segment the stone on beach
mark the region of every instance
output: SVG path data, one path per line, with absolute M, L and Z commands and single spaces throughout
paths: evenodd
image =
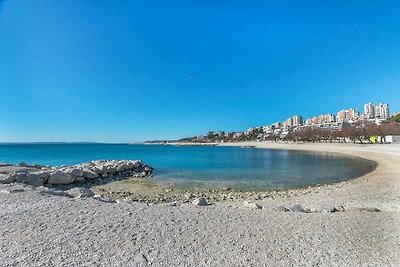
M 29 165 L 27 163 L 23 162 L 19 163 L 19 166 L 22 167 L 29 167 Z
M 51 174 L 47 182 L 50 184 L 55 184 L 53 185 L 62 184 L 68 184 L 73 183 L 75 179 L 70 175 L 66 173 L 60 171 L 54 172 L 56 173 Z
M 5 189 L 0 191 L 0 193 L 5 194 L 10 194 L 23 192 L 26 191 L 22 188 L 12 188 L 10 189 Z
M 58 190 L 53 188 L 49 188 L 44 186 L 39 186 L 41 187 L 37 187 L 36 189 L 40 194 L 45 195 L 62 196 L 68 196 L 68 195 L 65 191 L 61 190 Z
M 199 197 L 201 198 L 198 198 L 192 201 L 192 204 L 196 206 L 204 206 L 208 205 L 208 204 L 207 200 L 203 197 Z
M 31 174 L 27 172 L 23 172 L 21 173 L 16 173 L 13 175 L 15 180 L 15 182 L 23 183 L 35 186 L 42 186 L 44 183 L 44 179 L 40 176 L 36 174 L 32 173 Z
M 77 188 L 73 188 L 67 191 L 67 194 L 73 197 L 78 198 L 85 198 L 94 197 L 94 192 L 90 189 L 79 187 L 75 187 Z
M 65 171 L 65 172 L 74 178 L 78 177 L 83 176 L 83 171 L 77 168 L 70 168 Z
M 0 183 L 4 183 L 8 184 L 9 183 L 13 183 L 15 181 L 15 177 L 13 175 L 7 174 L 0 174 Z
M 88 169 L 84 169 L 82 175 L 85 178 L 90 179 L 94 179 L 99 177 L 100 176 L 96 173 Z
M 246 201 L 244 201 L 243 204 L 244 207 L 254 209 L 261 209 L 262 207 L 262 206 L 254 202 Z
M 33 167 L 37 169 L 41 169 L 45 167 L 46 166 L 44 166 L 40 164 L 34 164 Z
M 43 179 L 43 183 L 47 183 L 49 176 L 50 178 L 50 173 L 47 171 L 38 171 L 40 172 L 35 172 L 34 174 Z

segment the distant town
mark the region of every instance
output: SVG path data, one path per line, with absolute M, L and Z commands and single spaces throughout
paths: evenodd
M 331 113 L 323 114 L 304 120 L 301 115 L 295 115 L 281 122 L 263 126 L 253 127 L 241 132 L 209 131 L 206 135 L 184 138 L 177 141 L 182 142 L 206 143 L 211 142 L 259 141 L 322 141 L 320 140 L 345 142 L 349 141 L 372 142 L 391 142 L 389 135 L 400 135 L 400 113 L 394 113 L 389 116 L 389 105 L 385 103 L 380 103 L 376 105 L 367 102 L 364 106 L 364 113 L 361 114 L 356 108 L 352 108 L 338 111 L 335 115 Z

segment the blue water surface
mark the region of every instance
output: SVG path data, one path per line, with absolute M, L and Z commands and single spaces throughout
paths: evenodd
M 337 182 L 361 176 L 371 171 L 376 167 L 375 163 L 364 159 L 332 153 L 263 149 L 244 149 L 239 147 L 207 146 L 190 147 L 163 145 L 96 144 L 1 144 L 0 149 L 0 161 L 16 164 L 23 161 L 31 164 L 36 163 L 56 166 L 63 165 L 76 164 L 98 159 L 140 159 L 149 165 L 155 168 L 153 180 L 165 186 L 173 186 L 187 189 L 191 188 L 208 189 L 230 187 L 240 190 L 261 190 L 294 188 L 317 184 Z

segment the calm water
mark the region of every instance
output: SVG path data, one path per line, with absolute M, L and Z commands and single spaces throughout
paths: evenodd
M 155 168 L 153 180 L 166 185 L 172 185 L 183 188 L 212 188 L 231 187 L 244 190 L 270 189 L 275 188 L 279 189 L 300 187 L 315 184 L 329 183 L 357 177 L 372 171 L 375 167 L 375 163 L 367 160 L 330 153 L 261 149 L 243 149 L 239 147 L 186 147 L 155 145 L 95 144 L 16 144 L 11 145 L 0 145 L 0 161 L 13 163 L 26 162 L 30 164 L 36 163 L 50 165 L 59 165 L 76 164 L 97 159 L 141 159 L 151 166 Z

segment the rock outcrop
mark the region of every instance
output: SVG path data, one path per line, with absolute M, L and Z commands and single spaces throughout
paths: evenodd
M 140 160 L 97 160 L 89 162 L 70 166 L 63 166 L 55 167 L 38 165 L 36 164 L 32 166 L 24 163 L 18 165 L 13 172 L 0 172 L 0 183 L 11 183 L 16 182 L 23 183 L 35 186 L 42 186 L 46 184 L 55 185 L 63 185 L 75 183 L 80 183 L 90 181 L 95 179 L 99 180 L 112 177 L 146 177 L 151 175 L 153 169 Z M 8 164 L 5 166 L 12 166 L 14 165 Z

